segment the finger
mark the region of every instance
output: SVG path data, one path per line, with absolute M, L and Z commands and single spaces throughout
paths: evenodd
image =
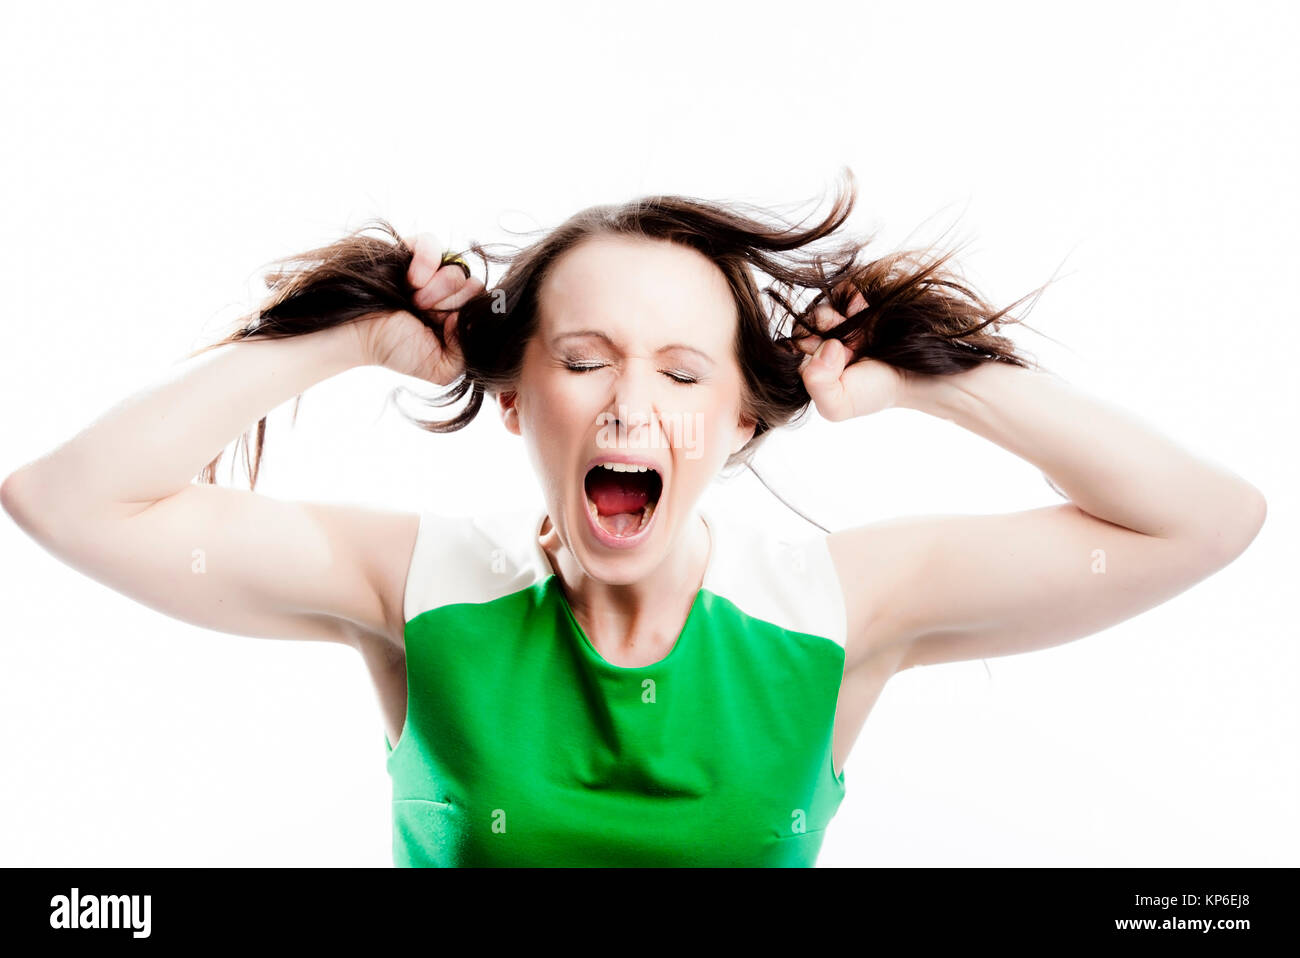
M 448 318 L 443 330 L 444 347 L 437 363 L 439 380 L 444 383 L 449 383 L 464 372 L 464 358 L 459 342 L 458 313 L 452 313 Z
M 452 313 L 448 318 L 443 328 L 443 338 L 445 342 L 445 350 L 458 365 L 463 361 L 458 338 L 458 313 Z
M 847 317 L 837 311 L 828 304 L 823 303 L 814 308 L 813 318 L 819 330 L 826 331 L 835 326 L 848 321 Z M 861 329 L 847 335 L 842 341 L 852 349 L 856 349 L 861 345 L 864 333 Z M 865 307 L 865 301 L 858 293 L 853 302 L 860 303 Z M 850 308 L 850 313 L 856 314 L 859 310 Z
M 790 340 L 799 351 L 806 353 L 814 352 L 822 344 L 823 338 L 819 334 L 843 319 L 826 304 L 820 304 L 794 324 Z
M 472 272 L 468 264 L 461 257 L 451 257 L 444 259 L 443 265 L 455 265 L 461 269 L 466 279 L 472 278 Z
M 426 309 L 437 307 L 442 308 L 441 303 L 463 290 L 463 288 L 478 281 L 466 278 L 461 268 L 453 263 L 439 268 L 425 285 L 416 291 L 413 301 L 419 308 Z M 451 304 L 458 307 L 464 300 Z
M 813 374 L 820 380 L 831 375 L 839 377 L 853 355 L 839 340 L 825 339 L 815 351 L 805 357 L 800 366 L 801 373 L 812 368 Z
M 810 334 L 794 338 L 792 342 L 796 349 L 806 354 L 810 355 L 816 351 L 824 340 L 820 337 L 816 336 Z
M 457 309 L 484 290 L 485 286 L 482 282 L 474 278 L 463 279 L 463 271 L 453 265 L 449 268 L 453 270 L 464 280 L 459 289 L 447 297 L 435 303 L 437 309 Z
M 827 303 L 819 303 L 812 311 L 809 325 L 819 332 L 823 332 L 837 325 L 845 320 L 844 316 Z
M 407 272 L 407 280 L 413 288 L 420 289 L 427 284 L 441 265 L 443 246 L 437 235 L 431 232 L 423 232 L 407 243 L 413 248 L 413 256 Z

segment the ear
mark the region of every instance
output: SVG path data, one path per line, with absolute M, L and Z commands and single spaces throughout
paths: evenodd
M 742 412 L 741 416 L 736 428 L 736 438 L 731 450 L 732 455 L 738 452 L 751 440 L 756 430 L 757 420 L 746 412 Z
M 503 423 L 508 431 L 516 435 L 521 435 L 520 431 L 517 404 L 517 395 L 513 390 L 496 394 L 499 409 Z

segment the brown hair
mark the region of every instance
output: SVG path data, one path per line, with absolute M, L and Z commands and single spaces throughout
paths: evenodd
M 803 356 L 791 339 L 811 332 L 846 343 L 855 358 L 871 357 L 917 374 L 950 375 L 990 361 L 1039 368 L 997 330 L 1002 324 L 1023 322 L 1007 314 L 1047 284 L 998 311 L 946 267 L 956 251 L 902 250 L 871 259 L 862 254 L 875 237 L 855 238 L 840 232 L 858 197 L 852 170 L 845 168 L 830 211 L 812 225 L 792 223 L 756 206 L 661 194 L 582 210 L 522 249 L 500 254 L 476 242 L 460 253 L 508 267 L 501 279 L 458 308 L 457 336 L 465 367 L 462 375 L 428 403 L 443 407 L 468 397 L 465 407 L 446 420 L 408 419 L 430 432 L 451 432 L 467 426 L 479 412 L 486 392 L 509 392 L 517 381 L 526 345 L 538 327 L 538 292 L 549 270 L 561 255 L 589 237 L 619 233 L 681 244 L 707 256 L 725 275 L 739 311 L 735 347 L 744 382 L 743 410 L 756 422 L 753 438 L 726 462 L 748 466 L 765 433 L 800 420 L 812 403 L 798 370 Z M 332 245 L 276 261 L 279 268 L 266 277 L 271 296 L 229 335 L 190 354 L 246 339 L 291 337 L 375 315 L 405 310 L 420 318 L 443 344 L 444 311 L 416 308 L 405 274 L 414 252 L 387 221 L 377 218 Z M 867 305 L 829 330 L 814 331 L 811 310 L 824 301 L 844 315 L 857 290 Z M 241 437 L 251 486 L 255 485 L 265 437 L 266 417 L 257 423 L 253 455 L 248 457 L 248 435 Z M 220 453 L 200 474 L 201 481 L 213 482 Z M 385 238 L 364 235 L 378 229 Z M 773 283 L 760 290 L 762 277 Z

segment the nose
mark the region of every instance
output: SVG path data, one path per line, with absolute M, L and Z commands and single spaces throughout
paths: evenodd
M 611 398 L 612 408 L 608 410 L 609 417 L 618 425 L 620 432 L 626 431 L 628 445 L 639 445 L 642 441 L 649 442 L 654 440 L 653 431 L 656 421 L 652 363 L 630 358 L 617 377 Z

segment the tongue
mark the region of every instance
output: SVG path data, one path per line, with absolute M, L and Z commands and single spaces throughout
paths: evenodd
M 626 477 L 637 474 L 621 474 L 598 469 L 589 479 L 586 485 L 588 494 L 594 503 L 601 525 L 615 535 L 630 535 L 639 527 L 642 517 L 642 511 L 649 501 L 649 496 L 644 479 L 634 479 Z
M 616 536 L 630 536 L 636 533 L 641 523 L 641 513 L 623 513 L 607 516 L 601 514 L 597 520 L 600 526 L 608 532 Z

